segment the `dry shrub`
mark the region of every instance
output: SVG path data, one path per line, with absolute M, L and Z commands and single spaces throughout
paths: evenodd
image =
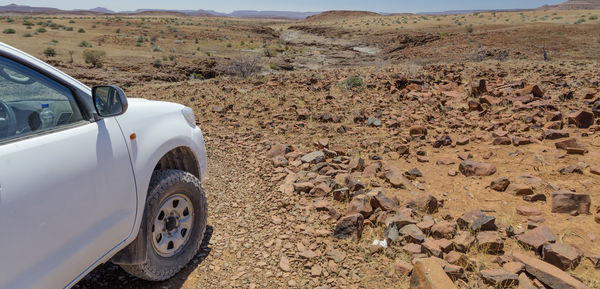
M 224 72 L 229 75 L 245 78 L 255 75 L 261 71 L 260 58 L 257 56 L 240 56 L 233 59 L 227 63 L 223 69 Z

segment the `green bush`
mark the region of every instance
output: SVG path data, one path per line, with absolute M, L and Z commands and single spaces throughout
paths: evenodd
M 55 49 L 51 47 L 47 47 L 43 52 L 43 53 L 47 58 L 52 57 L 53 57 L 57 54 L 56 53 Z
M 44 33 L 48 31 L 44 28 L 42 27 L 39 28 L 35 31 L 39 33 Z
M 30 33 L 27 33 L 22 36 L 24 37 L 32 37 L 34 36 Z
M 91 48 L 93 45 L 90 43 L 84 40 L 82 41 L 78 44 L 78 47 L 82 47 Z
M 598 16 L 594 15 L 591 16 L 587 19 L 592 20 L 597 20 L 598 18 Z
M 151 47 L 151 51 L 154 52 L 162 52 L 162 48 L 159 46 L 155 45 Z
M 15 29 L 9 28 L 6 29 L 2 31 L 4 32 L 2 33 L 7 34 L 14 34 L 16 33 Z
M 366 86 L 366 85 L 363 79 L 359 76 L 352 76 L 341 82 L 342 89 L 343 88 L 347 90 L 358 91 L 362 91 Z
M 79 28 L 78 31 L 78 33 L 85 33 L 85 30 L 83 28 Z
M 97 50 L 89 50 L 85 49 L 83 53 L 83 56 L 86 64 L 90 64 L 94 67 L 99 68 L 103 67 L 104 56 L 105 57 L 106 56 L 106 52 L 105 51 Z

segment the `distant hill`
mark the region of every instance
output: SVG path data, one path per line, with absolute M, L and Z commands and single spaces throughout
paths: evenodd
M 71 13 L 78 14 L 101 14 L 156 15 L 191 16 L 217 16 L 226 17 L 249 18 L 255 18 L 304 19 L 309 16 L 319 14 L 319 12 L 305 12 L 283 11 L 261 11 L 245 10 L 235 11 L 231 13 L 223 13 L 210 10 L 179 10 L 157 9 L 139 9 L 132 11 L 114 11 L 101 7 L 89 9 L 64 10 L 48 7 L 34 7 L 23 5 L 11 4 L 4 6 L 0 6 L 0 13 L 48 14 L 58 14 L 62 13 L 67 14 Z
M 0 6 L 0 12 L 4 12 L 25 13 L 42 13 L 57 12 L 61 12 L 62 10 L 56 8 L 44 7 L 33 7 L 24 5 L 10 4 L 5 6 Z
M 328 11 L 312 16 L 306 18 L 307 21 L 323 21 L 332 20 L 350 17 L 376 16 L 382 15 L 374 12 L 362 11 L 339 10 L 331 10 L 333 11 Z
M 539 8 L 539 9 L 544 10 L 585 10 L 600 9 L 600 0 L 570 0 L 563 3 L 555 5 L 546 5 Z
M 273 18 L 294 19 L 304 19 L 311 16 L 319 14 L 321 12 L 303 12 L 281 11 L 262 11 L 242 10 L 238 10 L 240 11 L 235 11 L 227 15 L 234 17 L 245 18 Z

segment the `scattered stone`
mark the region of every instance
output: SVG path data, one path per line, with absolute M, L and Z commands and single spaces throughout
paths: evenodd
M 517 215 L 518 214 L 524 216 L 539 216 L 542 214 L 541 211 L 535 208 L 533 208 L 525 206 L 520 206 L 516 208 Z
M 480 274 L 483 280 L 488 284 L 496 287 L 505 288 L 518 284 L 518 275 L 507 271 L 503 269 L 490 269 L 488 270 L 480 270 Z
M 336 225 L 334 231 L 334 238 L 341 239 L 350 239 L 357 240 L 361 238 L 363 227 L 363 215 L 359 214 L 352 214 L 354 215 L 349 215 L 342 218 Z
M 523 200 L 530 202 L 534 202 L 541 201 L 545 202 L 547 200 L 545 195 L 541 193 L 536 194 L 523 196 Z
M 536 252 L 540 252 L 541 249 L 544 244 L 556 242 L 556 238 L 554 234 L 549 227 L 541 226 L 531 230 L 530 230 L 518 236 L 517 237 L 518 242 L 525 247 L 534 249 Z
M 410 282 L 410 287 L 413 289 L 457 289 L 457 288 L 452 281 L 445 272 L 441 265 L 435 260 L 431 258 L 427 258 L 423 259 L 419 259 L 416 263 L 414 267 Z
M 529 185 L 517 183 L 512 183 L 507 187 L 506 191 L 512 194 L 517 196 L 521 196 L 530 195 L 534 193 L 532 188 Z
M 571 124 L 575 125 L 579 128 L 589 128 L 594 122 L 594 115 L 592 112 L 584 111 L 578 111 L 572 113 L 568 115 L 567 120 L 568 118 L 568 123 Z
M 566 138 L 570 136 L 568 132 L 550 129 L 546 130 L 544 130 L 543 135 L 543 139 L 553 140 L 562 138 Z
M 438 200 L 433 196 L 429 194 L 423 194 L 411 200 L 407 203 L 407 206 L 411 208 L 415 208 L 419 210 L 428 214 L 432 214 L 436 212 L 437 212 L 439 205 Z
M 577 267 L 581 260 L 583 255 L 579 250 L 572 246 L 566 244 L 560 243 L 556 243 L 554 244 L 544 244 L 542 253 L 543 260 L 563 270 L 565 270 Z
M 411 264 L 407 262 L 401 261 L 402 262 L 396 263 L 394 265 L 394 269 L 396 273 L 402 276 L 406 276 L 410 275 L 413 270 L 414 266 Z
M 527 255 L 516 253 L 514 255 L 515 260 L 524 264 L 527 272 L 534 276 L 547 286 L 554 289 L 567 289 L 571 288 L 576 289 L 590 289 L 580 281 L 574 278 L 569 274 L 550 264 L 536 258 L 527 256 Z
M 552 213 L 570 213 L 574 211 L 580 214 L 589 214 L 590 210 L 591 202 L 590 195 L 586 194 L 579 194 L 572 192 L 563 190 L 552 193 Z
M 431 235 L 435 238 L 453 238 L 456 233 L 456 223 L 452 222 L 445 221 L 441 221 L 431 227 Z
M 567 140 L 555 143 L 555 147 L 558 149 L 564 150 L 568 150 L 569 148 L 574 149 L 582 149 L 587 152 L 587 146 L 579 141 L 578 139 L 572 138 Z
M 494 165 L 490 164 L 476 162 L 469 160 L 464 160 L 459 166 L 459 170 L 463 175 L 468 177 L 471 176 L 488 176 L 492 175 L 496 172 L 496 168 Z
M 510 184 L 510 182 L 507 178 L 503 177 L 501 177 L 491 182 L 491 183 L 490 187 L 494 190 L 500 192 L 504 192 Z
M 499 254 L 504 248 L 504 243 L 499 233 L 495 231 L 481 231 L 477 236 L 478 248 L 483 251 L 488 253 L 495 254 Z
M 369 197 L 366 195 L 362 194 L 354 197 L 348 205 L 346 213 L 346 215 L 350 215 L 354 214 L 359 213 L 366 219 L 373 213 L 373 209 L 370 202 Z
M 466 253 L 475 241 L 475 239 L 471 234 L 471 233 L 464 231 L 460 231 L 455 237 L 452 241 L 453 241 L 454 245 L 456 251 Z
M 317 163 L 322 161 L 325 157 L 325 155 L 323 151 L 316 151 L 305 155 L 301 158 L 301 161 L 304 163 Z
M 282 271 L 286 272 L 290 272 L 291 269 L 290 268 L 289 259 L 284 255 L 283 254 L 280 260 L 279 265 L 279 266 Z
M 427 129 L 423 126 L 415 126 L 411 127 L 409 132 L 410 136 L 426 136 L 427 134 Z
M 291 150 L 288 146 L 281 144 L 278 143 L 278 144 L 273 145 L 266 154 L 267 157 L 272 159 L 273 158 L 277 156 L 282 156 L 290 152 Z
M 406 242 L 413 243 L 422 243 L 425 239 L 425 234 L 414 224 L 410 224 L 403 227 L 399 230 L 399 234 L 403 237 Z
M 523 264 L 519 262 L 510 261 L 502 265 L 502 268 L 507 271 L 514 274 L 518 274 L 524 271 L 524 266 Z
M 378 127 L 380 127 L 382 124 L 380 120 L 374 117 L 369 117 L 367 120 L 367 124 L 371 126 Z
M 493 231 L 497 229 L 495 222 L 495 217 L 486 215 L 480 210 L 474 210 L 465 213 L 459 218 L 457 220 L 457 225 L 462 229 L 466 229 L 470 230 L 474 232 L 481 231 Z

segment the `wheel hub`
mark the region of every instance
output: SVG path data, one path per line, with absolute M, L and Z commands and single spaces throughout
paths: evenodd
M 181 251 L 186 245 L 193 227 L 194 215 L 193 205 L 190 199 L 186 196 L 182 194 L 176 194 L 167 198 L 162 204 L 158 210 L 153 220 L 152 229 L 152 241 L 153 247 L 156 253 L 164 257 L 169 257 L 174 255 Z

